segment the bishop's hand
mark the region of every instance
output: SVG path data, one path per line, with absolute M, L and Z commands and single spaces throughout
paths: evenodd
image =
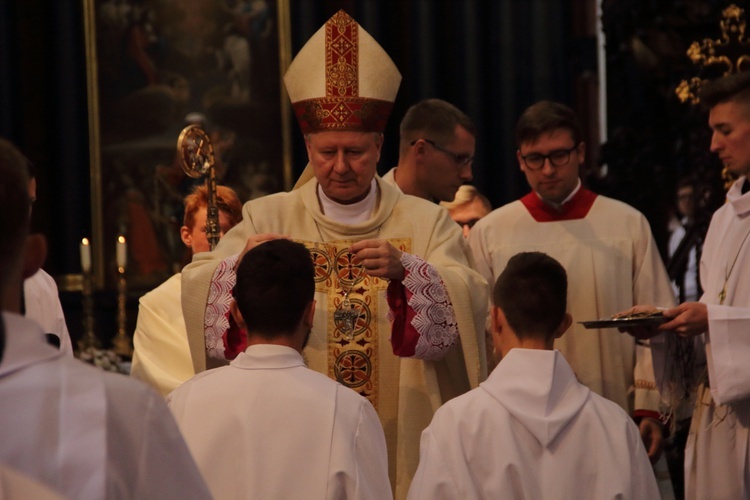
M 238 259 L 238 263 L 242 261 L 242 259 L 247 252 L 253 248 L 265 242 L 277 239 L 290 239 L 289 236 L 276 233 L 261 233 L 249 236 L 245 246 Z
M 403 280 L 405 272 L 404 266 L 400 262 L 402 252 L 394 247 L 392 244 L 385 240 L 369 239 L 371 240 L 362 240 L 353 244 L 350 248 L 350 252 L 354 255 L 354 262 L 362 265 L 366 272 L 371 276 L 392 280 Z

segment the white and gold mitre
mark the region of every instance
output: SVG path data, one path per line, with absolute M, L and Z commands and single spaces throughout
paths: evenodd
M 341 9 L 325 23 L 308 41 L 293 60 L 284 77 L 285 85 L 303 134 L 324 131 L 362 131 L 383 132 L 392 109 L 401 80 L 401 75 L 393 62 L 383 49 L 359 24 Z

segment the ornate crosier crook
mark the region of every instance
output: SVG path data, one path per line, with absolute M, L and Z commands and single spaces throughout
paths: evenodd
M 214 147 L 206 131 L 194 124 L 188 126 L 181 131 L 177 143 L 177 149 L 183 169 L 188 176 L 196 178 L 206 175 L 206 186 L 208 195 L 207 212 L 207 223 L 206 234 L 211 250 L 215 248 L 219 240 L 220 235 L 219 222 L 219 212 L 217 204 L 217 188 L 216 188 Z

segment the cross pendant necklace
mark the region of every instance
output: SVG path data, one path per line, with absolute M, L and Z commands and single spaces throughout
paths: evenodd
M 334 312 L 334 323 L 343 332 L 345 339 L 351 341 L 354 337 L 354 333 L 356 322 L 360 315 L 359 307 L 358 307 L 349 300 L 349 296 L 350 290 L 345 290 L 341 287 L 344 294 L 344 299 Z
M 347 289 L 345 288 L 339 275 L 339 270 L 337 266 L 334 271 L 337 287 L 340 288 L 343 294 L 343 300 L 336 308 L 333 314 L 334 326 L 341 331 L 345 339 L 348 341 L 354 340 L 354 333 L 357 326 L 357 322 L 362 315 L 362 311 L 360 306 L 350 299 L 350 294 L 354 286 L 358 280 L 354 279 Z M 325 244 L 325 240 L 317 221 L 314 220 L 321 242 Z M 382 225 L 377 227 L 376 238 L 379 236 Z
M 726 290 L 729 278 L 737 261 L 745 242 L 750 234 L 750 231 L 748 231 L 742 241 L 731 265 L 728 269 L 725 269 L 725 278 L 722 289 L 718 295 L 719 301 L 719 305 L 723 305 L 727 295 Z

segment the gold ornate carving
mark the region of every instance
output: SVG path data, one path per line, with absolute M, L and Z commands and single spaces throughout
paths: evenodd
M 703 77 L 714 78 L 724 76 L 742 71 L 750 70 L 750 42 L 745 38 L 746 24 L 744 17 L 744 10 L 733 4 L 723 10 L 720 26 L 722 34 L 720 39 L 715 40 L 706 38 L 700 41 L 694 41 L 687 50 L 687 55 L 698 68 L 699 75 L 688 80 L 682 80 L 674 91 L 682 103 L 689 102 L 696 105 L 699 101 L 698 95 L 702 85 L 707 80 Z

